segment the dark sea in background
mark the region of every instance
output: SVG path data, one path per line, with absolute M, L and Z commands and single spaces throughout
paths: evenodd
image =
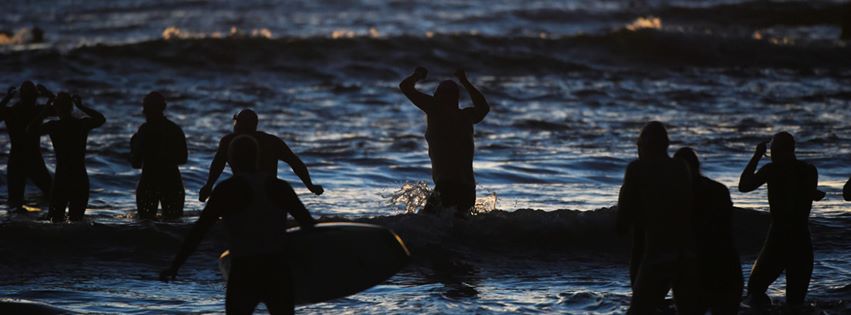
M 736 207 L 736 237 L 747 276 L 768 224 L 765 188 L 743 195 L 734 187 L 756 144 L 785 129 L 798 139 L 798 156 L 819 168 L 819 187 L 828 193 L 826 200 L 815 203 L 811 219 L 817 257 L 807 311 L 834 314 L 851 312 L 851 204 L 841 201 L 841 187 L 851 173 L 851 44 L 838 40 L 843 9 L 840 1 L 777 2 L 719 1 L 415 1 L 370 0 L 354 1 L 57 1 L 5 0 L 0 18 L 0 60 L 0 89 L 28 78 L 56 90 L 78 92 L 85 102 L 106 114 L 108 122 L 89 136 L 88 169 L 92 186 L 87 223 L 52 224 L 0 211 L 0 297 L 43 302 L 80 312 L 146 314 L 215 313 L 224 311 L 224 285 L 214 261 L 224 244 L 222 232 L 216 229 L 171 284 L 156 281 L 156 273 L 171 260 L 180 241 L 204 205 L 196 200 L 219 138 L 231 130 L 231 117 L 243 107 L 260 112 L 260 129 L 281 136 L 308 165 L 314 181 L 327 189 L 323 196 L 312 196 L 283 163 L 278 174 L 292 183 L 316 218 L 379 223 L 397 230 L 416 255 L 411 266 L 384 284 L 348 298 L 298 308 L 298 313 L 349 314 L 469 313 L 486 314 L 543 313 L 625 313 L 629 298 L 627 267 L 629 240 L 614 236 L 613 209 L 626 164 L 636 157 L 635 138 L 646 120 L 665 121 L 675 148 L 691 146 L 699 152 L 705 174 L 730 186 Z M 464 221 L 410 214 L 421 206 L 431 184 L 423 114 L 398 91 L 398 82 L 420 64 L 430 69 L 429 78 L 418 87 L 428 92 L 462 65 L 489 100 L 493 110 L 476 129 L 476 172 L 480 214 Z M 135 218 L 134 189 L 140 173 L 129 164 L 129 138 L 142 122 L 141 98 L 151 90 L 163 91 L 168 101 L 167 115 L 183 127 L 189 141 L 190 162 L 181 168 L 187 191 L 188 217 L 178 222 L 142 222 Z M 0 204 L 6 201 L 6 162 L 0 163 Z M 34 25 L 44 30 L 45 43 L 26 44 Z M 28 187 L 31 207 L 47 207 L 33 186 Z M 782 302 L 784 281 L 780 280 L 769 290 L 776 303 Z M 45 136 L 42 147 L 52 170 L 52 146 Z M 6 161 L 10 142 L 1 136 L 0 160 Z M 471 105 L 463 94 L 462 107 Z

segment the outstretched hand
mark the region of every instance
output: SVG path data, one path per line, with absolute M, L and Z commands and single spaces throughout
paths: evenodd
M 465 71 L 464 70 L 459 68 L 459 69 L 456 70 L 454 74 L 458 79 L 459 81 L 464 82 L 468 81 L 467 75 Z
M 310 191 L 316 195 L 320 195 L 324 193 L 324 188 L 320 185 L 315 185 L 311 184 L 311 185 L 307 187 Z
M 419 80 L 424 79 L 426 78 L 428 73 L 427 69 L 421 66 L 417 66 L 414 72 L 414 76 Z
M 177 271 L 173 268 L 169 267 L 169 268 L 162 270 L 159 275 L 159 280 L 162 281 L 166 282 L 175 280 Z
M 199 201 L 204 202 L 206 202 L 211 193 L 212 189 L 211 185 L 204 185 L 199 192 Z
M 756 147 L 754 155 L 757 156 L 761 157 L 765 155 L 767 151 L 767 146 L 769 142 L 770 141 L 762 141 L 764 142 L 760 142 Z

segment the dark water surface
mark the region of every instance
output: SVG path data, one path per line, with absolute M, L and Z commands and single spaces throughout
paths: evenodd
M 810 298 L 815 309 L 841 313 L 851 297 L 851 276 L 848 204 L 841 201 L 841 188 L 851 171 L 851 46 L 838 40 L 841 8 L 833 2 L 647 1 L 357 1 L 129 1 L 103 2 L 7 0 L 0 25 L 13 33 L 0 48 L 0 82 L 10 86 L 28 78 L 53 88 L 75 91 L 109 120 L 90 135 L 88 164 L 92 190 L 88 223 L 53 225 L 0 214 L 0 297 L 36 300 L 82 312 L 155 314 L 222 312 L 224 289 L 213 260 L 222 243 L 210 242 L 188 262 L 176 283 L 163 284 L 154 279 L 203 205 L 195 200 L 219 138 L 231 129 L 231 115 L 248 106 L 260 112 L 260 128 L 283 137 L 308 165 L 315 182 L 326 188 L 324 196 L 311 196 L 284 164 L 278 172 L 293 184 L 314 215 L 381 223 L 398 230 L 415 249 L 415 263 L 388 282 L 356 296 L 298 309 L 304 313 L 624 313 L 629 296 L 625 249 L 628 242 L 612 236 L 611 210 L 596 210 L 614 205 L 626 164 L 636 156 L 634 142 L 640 127 L 649 119 L 667 122 L 674 147 L 693 146 L 700 153 L 705 174 L 730 186 L 735 205 L 766 212 L 765 189 L 742 195 L 733 188 L 755 145 L 784 129 L 798 139 L 799 157 L 817 165 L 826 200 L 815 204 L 812 217 L 817 259 Z M 430 91 L 462 64 L 489 100 L 493 111 L 476 129 L 476 175 L 481 215 L 463 223 L 404 214 L 421 204 L 430 175 L 424 116 L 399 93 L 397 83 L 419 63 L 432 70 L 420 89 Z M 189 140 L 190 162 L 182 168 L 190 217 L 178 223 L 153 223 L 136 221 L 133 191 L 139 174 L 129 164 L 129 138 L 142 121 L 141 98 L 151 90 L 163 91 L 169 101 L 168 116 L 182 126 Z M 743 210 L 736 224 L 746 272 L 760 244 L 767 218 Z M 46 44 L 22 44 L 33 24 L 45 30 Z M 5 201 L 5 165 L 0 166 L 0 201 Z M 53 164 L 52 147 L 46 137 L 43 142 L 49 166 Z M 9 143 L 0 139 L 0 160 L 6 160 Z M 782 280 L 769 292 L 782 301 Z M 33 193 L 29 198 L 33 207 L 46 203 Z M 583 215 L 554 209 L 584 210 Z

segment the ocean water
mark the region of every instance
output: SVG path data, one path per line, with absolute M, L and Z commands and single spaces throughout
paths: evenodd
M 224 245 L 221 231 L 214 231 L 172 284 L 156 281 L 156 273 L 173 258 L 177 244 L 204 205 L 196 200 L 219 138 L 231 129 L 231 115 L 246 107 L 260 112 L 260 129 L 281 136 L 307 164 L 314 181 L 327 189 L 321 197 L 310 194 L 283 163 L 278 174 L 292 183 L 316 218 L 381 223 L 399 232 L 415 252 L 412 265 L 385 283 L 352 297 L 298 308 L 299 313 L 600 313 L 625 313 L 629 298 L 627 256 L 629 240 L 613 235 L 613 209 L 626 164 L 636 157 L 635 138 L 645 121 L 662 120 L 669 128 L 673 149 L 689 145 L 699 152 L 705 174 L 730 186 L 736 207 L 736 238 L 747 277 L 768 223 L 765 188 L 743 195 L 734 186 L 755 145 L 783 129 L 796 135 L 799 157 L 819 168 L 819 187 L 828 193 L 826 200 L 815 203 L 811 220 L 817 255 L 808 311 L 835 314 L 851 311 L 850 204 L 841 201 L 841 189 L 851 171 L 851 46 L 838 39 L 843 10 L 840 2 L 654 1 L 286 1 L 26 1 L 5 1 L 0 28 L 0 87 L 30 79 L 54 89 L 79 93 L 85 102 L 106 114 L 108 122 L 89 136 L 88 168 L 92 187 L 87 223 L 52 224 L 0 211 L 0 297 L 44 302 L 78 312 L 147 314 L 223 312 L 224 285 L 213 260 Z M 429 92 L 458 67 L 464 67 L 491 104 L 491 113 L 476 129 L 476 173 L 480 214 L 464 221 L 414 215 L 431 185 L 423 116 L 398 90 L 397 83 L 418 65 L 429 67 L 429 78 L 418 87 Z M 190 161 L 181 169 L 187 190 L 187 218 L 174 222 L 146 222 L 135 219 L 134 188 L 139 175 L 129 164 L 129 138 L 142 122 L 141 98 L 151 90 L 163 91 L 169 101 L 167 115 L 183 127 L 189 141 Z M 27 43 L 34 25 L 44 31 L 45 43 Z M 0 203 L 6 202 L 5 163 L 0 163 Z M 769 291 L 778 303 L 784 299 L 782 278 Z M 30 186 L 30 206 L 37 208 L 47 204 Z M 0 141 L 0 160 L 6 160 L 10 143 L 4 135 Z M 54 162 L 49 139 L 42 139 L 49 168 Z M 461 106 L 470 106 L 465 94 Z

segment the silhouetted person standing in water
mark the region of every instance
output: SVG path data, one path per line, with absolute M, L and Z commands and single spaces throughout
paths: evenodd
M 733 204 L 727 187 L 702 175 L 700 171 L 700 163 L 696 154 L 691 148 L 682 148 L 675 153 L 674 158 L 684 160 L 689 166 L 693 182 L 694 199 L 693 216 L 698 262 L 703 299 L 704 309 L 698 313 L 703 314 L 706 309 L 711 310 L 711 314 L 737 314 L 743 290 L 743 278 L 739 256 L 735 248 L 732 235 L 732 224 Z
M 16 93 L 15 87 L 9 88 L 5 97 L 0 102 L 0 119 L 5 121 L 10 140 L 11 146 L 7 167 L 8 211 L 23 211 L 25 187 L 27 178 L 31 179 L 44 195 L 49 195 L 52 179 L 46 167 L 42 156 L 40 142 L 41 135 L 26 133 L 27 126 L 46 106 L 35 104 L 40 93 L 53 99 L 53 95 L 43 87 L 41 87 L 42 93 L 31 81 L 24 81 L 20 88 L 20 101 L 11 107 L 6 106 Z
M 207 183 L 200 189 L 199 200 L 203 202 L 209 196 L 213 186 L 223 171 L 227 161 L 228 147 L 234 138 L 240 135 L 248 135 L 254 137 L 259 145 L 259 171 L 277 178 L 277 160 L 286 162 L 309 190 L 316 195 L 321 195 L 324 191 L 323 186 L 313 184 L 306 166 L 284 141 L 273 135 L 257 130 L 258 116 L 253 110 L 246 109 L 234 116 L 234 132 L 227 135 L 221 139 L 215 156 L 211 164 Z M 232 163 L 231 170 L 236 171 Z
M 137 187 L 136 196 L 137 211 L 140 218 L 152 219 L 156 216 L 158 205 L 161 205 L 163 217 L 170 219 L 182 216 L 184 204 L 185 192 L 178 165 L 187 163 L 188 153 L 185 135 L 180 127 L 163 115 L 166 105 L 164 96 L 157 92 L 150 92 L 143 100 L 143 113 L 146 120 L 131 139 L 131 160 L 133 167 L 142 169 L 142 174 Z
M 766 142 L 760 143 L 757 147 L 753 156 L 741 174 L 738 188 L 742 192 L 750 192 L 767 183 L 771 220 L 769 231 L 762 249 L 753 267 L 748 284 L 748 294 L 753 302 L 759 304 L 770 304 L 770 300 L 765 292 L 784 270 L 786 274 L 786 297 L 787 303 L 794 306 L 801 305 L 804 301 L 811 277 L 813 265 L 813 251 L 808 224 L 808 219 L 813 201 L 822 199 L 825 195 L 817 189 L 818 177 L 816 168 L 812 165 L 797 159 L 795 155 L 795 141 L 791 134 L 784 132 L 776 133 L 771 141 L 771 162 L 756 171 L 759 161 L 766 152 Z
M 251 314 L 259 303 L 264 303 L 271 314 L 294 314 L 292 277 L 287 258 L 286 233 L 286 216 L 289 211 L 303 228 L 311 228 L 315 222 L 289 184 L 258 168 L 258 143 L 252 136 L 238 135 L 228 145 L 228 160 L 234 171 L 234 175 L 217 185 L 199 218 L 186 238 L 171 266 L 160 274 L 160 280 L 174 279 L 179 268 L 196 248 L 208 230 L 221 216 L 228 236 L 229 250 L 233 256 L 226 291 L 226 314 Z
M 50 110 L 45 108 L 29 125 L 29 132 L 35 134 L 49 134 L 54 147 L 56 162 L 55 176 L 51 193 L 49 216 L 53 222 L 64 221 L 66 206 L 70 221 L 77 221 L 82 219 L 87 206 L 89 195 L 89 182 L 85 163 L 86 145 L 89 131 L 104 124 L 106 119 L 102 114 L 82 104 L 80 97 L 76 95 L 72 96 L 64 92 L 60 92 L 53 103 L 53 107 L 60 119 L 41 123 Z M 72 115 L 74 105 L 89 117 L 77 118 Z
M 638 263 L 630 306 L 630 314 L 653 314 L 662 303 L 671 287 L 679 314 L 696 314 L 700 308 L 697 265 L 692 224 L 692 208 L 693 202 L 692 181 L 689 169 L 683 161 L 672 159 L 667 152 L 669 141 L 667 132 L 662 124 L 654 121 L 647 124 L 642 130 L 637 143 L 639 158 L 628 165 L 618 201 L 617 230 L 621 235 L 626 234 L 631 227 L 636 227 L 643 232 L 635 236 L 644 238 L 638 253 L 633 253 L 632 266 Z M 639 253 L 641 258 L 635 259 Z
M 472 108 L 459 109 L 460 91 L 455 81 L 447 80 L 441 82 L 432 97 L 415 89 L 415 83 L 427 77 L 427 69 L 418 66 L 414 73 L 400 83 L 400 89 L 413 104 L 426 113 L 427 123 L 426 138 L 432 165 L 432 174 L 435 187 L 423 210 L 426 213 L 434 213 L 439 205 L 443 207 L 456 207 L 458 217 L 466 215 L 475 204 L 475 188 L 476 184 L 473 169 L 474 148 L 473 133 L 473 125 L 481 122 L 488 113 L 490 108 L 483 94 L 474 87 L 462 69 L 454 73 L 474 102 Z

